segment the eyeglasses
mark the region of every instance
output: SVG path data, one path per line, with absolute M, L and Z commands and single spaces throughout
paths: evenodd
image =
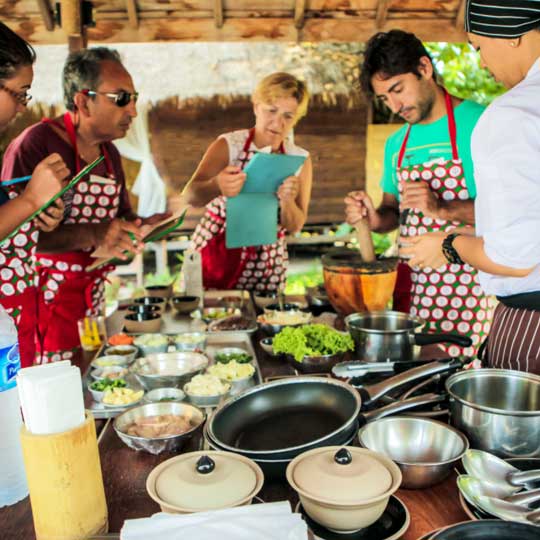
M 116 93 L 104 92 L 93 91 L 88 89 L 84 89 L 80 92 L 87 96 L 104 95 L 113 100 L 114 104 L 119 107 L 125 107 L 133 100 L 134 103 L 136 103 L 139 96 L 138 92 L 129 93 L 131 92 L 121 91 Z
M 26 91 L 21 92 L 17 92 L 0 83 L 0 89 L 5 91 L 17 101 L 17 102 L 25 107 L 32 98 L 32 96 Z

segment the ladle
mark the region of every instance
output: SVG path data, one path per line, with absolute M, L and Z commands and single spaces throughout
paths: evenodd
M 527 471 L 521 471 L 508 463 L 502 459 L 484 451 L 473 449 L 466 452 L 462 459 L 463 466 L 468 474 L 477 478 L 488 478 L 490 483 L 505 487 L 508 491 L 508 495 L 520 491 L 526 483 L 540 479 L 540 469 Z
M 482 496 L 492 497 L 507 502 L 525 507 L 529 506 L 532 503 L 540 500 L 540 489 L 525 491 L 509 495 L 506 488 L 488 481 L 485 481 L 469 475 L 460 475 L 457 479 L 457 484 L 460 491 L 464 498 L 471 504 L 476 506 L 475 501 L 477 497 Z
M 370 230 L 366 219 L 361 219 L 354 224 L 356 231 L 357 238 L 359 246 L 359 250 L 362 257 L 363 261 L 367 263 L 371 263 L 376 260 L 374 248 Z
M 497 498 L 484 496 L 477 496 L 474 500 L 477 507 L 490 514 L 501 519 L 509 521 L 515 521 L 529 524 L 540 525 L 540 510 L 531 511 L 518 504 L 514 504 Z

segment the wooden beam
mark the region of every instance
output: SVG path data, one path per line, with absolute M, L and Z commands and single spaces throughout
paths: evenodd
M 385 25 L 387 17 L 389 6 L 391 0 L 379 0 L 377 6 L 375 19 L 376 23 L 376 28 L 381 29 Z
M 54 22 L 53 15 L 49 0 L 37 0 L 38 7 L 46 29 L 49 31 L 53 31 L 54 27 Z
M 61 25 L 66 35 L 70 53 L 81 49 L 86 48 L 87 42 L 85 29 L 82 24 L 81 5 L 81 0 L 60 0 L 61 12 Z
M 132 28 L 138 28 L 139 24 L 139 20 L 137 8 L 136 0 L 126 0 L 126 4 L 129 23 Z
M 464 31 L 465 19 L 466 0 L 461 0 L 457 11 L 455 22 L 455 26 L 457 30 Z
M 296 29 L 301 29 L 304 25 L 305 14 L 306 0 L 295 0 L 294 22 Z
M 347 19 L 307 19 L 301 32 L 295 28 L 290 18 L 258 19 L 249 18 L 239 19 L 227 19 L 227 24 L 221 29 L 216 28 L 213 19 L 200 19 L 170 18 L 166 20 L 141 18 L 138 30 L 131 28 L 127 20 L 108 20 L 98 19 L 95 28 L 88 28 L 88 39 L 95 43 L 118 43 L 164 41 L 202 42 L 209 41 L 233 42 L 238 41 L 267 41 L 296 42 L 298 35 L 303 41 L 320 42 L 328 41 L 347 42 L 366 42 L 377 30 L 374 19 L 352 17 Z M 399 28 L 414 33 L 423 41 L 437 41 L 462 42 L 467 39 L 462 29 L 456 29 L 453 18 L 449 19 L 421 17 L 423 18 L 399 19 Z M 36 17 L 30 25 L 25 18 L 4 20 L 7 25 L 33 44 L 61 44 L 66 42 L 62 31 L 47 32 L 40 17 Z M 387 31 L 396 26 L 396 22 L 390 18 L 381 30 Z
M 215 27 L 218 28 L 222 28 L 224 23 L 223 6 L 223 0 L 214 0 L 214 19 Z

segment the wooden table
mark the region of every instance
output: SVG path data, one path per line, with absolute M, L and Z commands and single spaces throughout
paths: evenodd
M 152 455 L 134 451 L 125 446 L 115 434 L 110 421 L 98 421 L 97 426 L 101 432 L 99 441 L 102 470 L 109 512 L 109 531 L 116 533 L 120 530 L 125 519 L 144 517 L 159 511 L 158 505 L 152 501 L 146 493 L 145 482 L 150 471 L 158 464 L 171 457 L 171 454 Z M 468 519 L 459 504 L 454 473 L 442 483 L 430 489 L 418 490 L 400 490 L 395 494 L 406 504 L 411 516 L 411 525 L 402 540 L 416 540 L 429 531 Z M 15 505 L 0 509 L 0 538 L 7 540 L 30 540 L 35 538 L 30 504 L 28 498 Z M 271 482 L 264 485 L 260 497 L 266 502 L 288 499 L 295 506 L 298 500 L 296 495 L 285 482 Z M 263 377 L 282 375 L 290 375 L 294 373 L 290 366 L 271 360 L 258 347 L 259 336 L 255 336 L 256 348 Z M 201 436 L 188 442 L 182 451 L 188 452 L 201 449 L 202 443 Z M 78 359 L 83 367 L 88 364 L 90 358 L 85 357 Z

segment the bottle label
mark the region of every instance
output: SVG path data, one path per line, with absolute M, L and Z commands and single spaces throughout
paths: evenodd
M 0 392 L 8 390 L 16 386 L 16 375 L 20 368 L 20 360 L 18 344 L 15 344 L 9 347 L 0 349 Z

